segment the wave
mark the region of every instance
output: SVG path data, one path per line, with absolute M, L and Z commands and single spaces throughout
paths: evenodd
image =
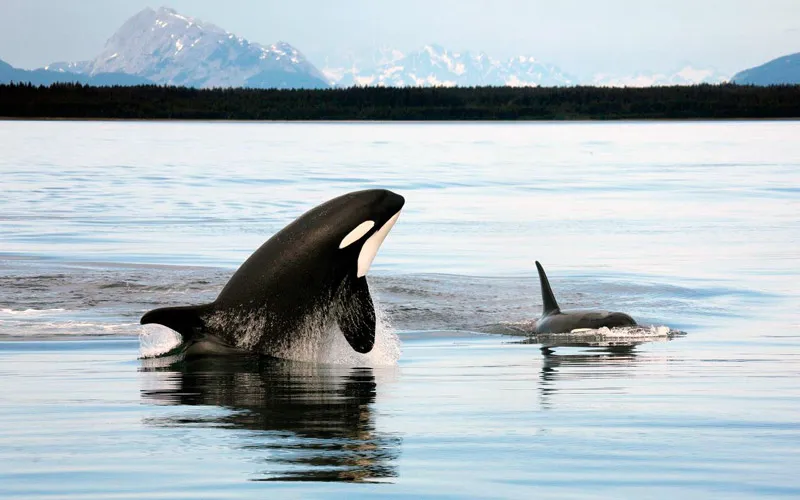
M 36 309 L 32 308 L 24 309 L 16 309 L 4 308 L 0 310 L 0 316 L 4 315 L 16 317 L 39 317 L 65 312 L 65 309 L 61 308 L 45 309 Z
M 8 262 L 0 269 L 0 320 L 18 320 L 24 322 L 0 324 L 0 337 L 10 333 L 16 336 L 39 335 L 43 321 L 65 321 L 64 326 L 49 325 L 48 329 L 62 331 L 75 327 L 83 329 L 79 334 L 89 334 L 96 325 L 103 336 L 114 330 L 123 335 L 139 335 L 138 329 L 107 327 L 111 323 L 136 322 L 145 311 L 158 307 L 205 303 L 213 301 L 232 273 L 231 269 L 134 265 L 76 264 L 53 262 Z M 522 322 L 539 314 L 540 302 L 538 277 L 532 275 L 508 276 L 471 276 L 447 274 L 378 274 L 369 276 L 370 289 L 376 302 L 380 303 L 398 331 L 437 331 L 441 330 L 486 331 L 485 325 L 490 324 L 499 333 L 519 334 L 507 322 Z M 640 322 L 648 324 L 668 324 L 686 329 L 716 321 L 721 316 L 735 315 L 772 298 L 758 292 L 712 285 L 684 287 L 658 282 L 647 276 L 627 275 L 599 279 L 595 276 L 565 275 L 559 281 L 559 301 L 564 308 L 614 307 L 630 314 Z
M 269 354 L 277 358 L 295 361 L 357 367 L 376 367 L 397 365 L 401 353 L 401 343 L 384 310 L 375 302 L 376 320 L 376 330 L 375 345 L 369 353 L 363 354 L 354 351 L 345 338 L 338 326 L 326 324 L 313 318 L 309 321 L 303 331 L 299 332 L 290 344 Z M 182 337 L 177 332 L 160 325 L 149 324 L 141 326 L 139 335 L 140 345 L 140 358 L 149 359 L 173 355 L 182 343 Z M 256 327 L 264 326 L 258 323 Z
M 630 347 L 649 342 L 663 342 L 672 340 L 678 337 L 685 336 L 686 332 L 662 325 L 616 327 L 612 328 L 604 327 L 597 329 L 586 328 L 573 330 L 568 333 L 532 333 L 529 329 L 532 322 L 509 323 L 497 325 L 509 329 L 504 333 L 513 332 L 518 336 L 527 336 L 525 343 L 541 344 L 543 348 L 554 347 Z
M 52 321 L 8 320 L 0 319 L 0 338 L 21 339 L 55 339 L 102 336 L 116 336 L 120 337 L 135 336 L 137 332 L 138 323 L 114 323 L 76 320 Z

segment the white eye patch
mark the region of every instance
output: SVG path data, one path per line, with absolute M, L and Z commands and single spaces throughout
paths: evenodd
M 375 226 L 375 222 L 371 220 L 366 221 L 361 223 L 348 234 L 341 242 L 338 249 L 343 249 L 359 240 L 370 230 Z

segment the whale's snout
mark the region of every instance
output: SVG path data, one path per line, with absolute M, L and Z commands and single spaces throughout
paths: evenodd
M 405 199 L 402 195 L 386 190 L 386 205 L 390 213 L 396 214 L 402 209 L 405 203 Z

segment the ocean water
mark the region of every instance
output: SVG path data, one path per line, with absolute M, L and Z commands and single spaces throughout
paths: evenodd
M 460 123 L 306 123 L 14 122 L 0 124 L 0 498 L 196 498 L 421 496 L 499 498 L 672 497 L 800 497 L 800 122 Z M 380 352 L 368 360 L 345 356 L 346 343 L 330 345 L 339 354 L 316 362 L 260 359 L 141 359 L 139 316 L 149 308 L 211 301 L 240 263 L 267 238 L 309 208 L 347 191 L 377 187 L 392 189 L 406 197 L 406 206 L 367 277 L 384 320 Z M 552 339 L 525 336 L 525 327 L 541 313 L 535 259 L 546 267 L 561 308 L 605 308 L 630 313 L 645 328 Z

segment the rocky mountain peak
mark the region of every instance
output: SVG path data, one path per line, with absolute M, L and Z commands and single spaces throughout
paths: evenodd
M 122 73 L 140 76 L 156 83 L 197 87 L 266 87 L 289 88 L 300 87 L 321 88 L 328 87 L 325 77 L 296 48 L 283 41 L 266 46 L 251 42 L 208 22 L 178 13 L 174 8 L 162 7 L 156 10 L 148 7 L 128 19 L 107 42 L 103 51 L 94 59 L 85 63 L 55 63 L 51 66 L 60 70 L 78 70 L 91 75 L 103 73 Z

